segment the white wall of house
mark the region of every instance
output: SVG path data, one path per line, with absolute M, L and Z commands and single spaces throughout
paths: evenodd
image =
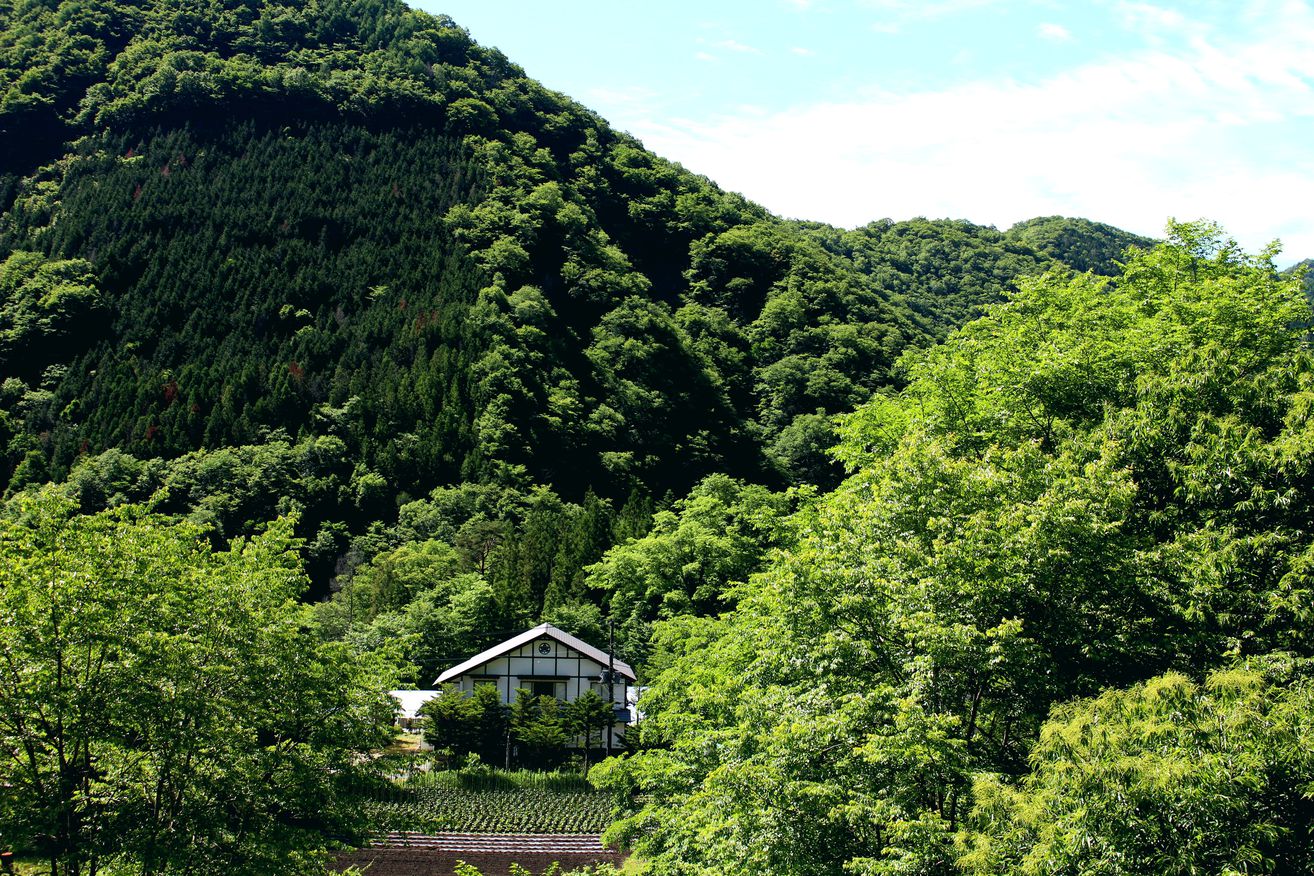
M 495 684 L 504 705 L 515 701 L 518 688 L 524 688 L 536 693 L 550 694 L 563 702 L 572 702 L 587 691 L 594 690 L 605 702 L 608 697 L 607 685 L 598 681 L 607 666 L 551 637 L 545 635 L 504 654 L 469 669 L 453 680 L 462 692 L 471 693 L 478 684 Z M 612 701 L 617 709 L 626 710 L 630 681 L 617 672 L 612 688 Z M 614 739 L 619 740 L 624 733 L 625 721 L 618 721 L 612 730 Z

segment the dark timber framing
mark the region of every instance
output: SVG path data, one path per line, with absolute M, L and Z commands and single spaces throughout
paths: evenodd
M 534 689 L 534 683 L 553 683 L 554 695 L 565 702 L 571 702 L 590 689 L 607 701 L 609 693 L 618 719 L 614 728 L 619 736 L 628 720 L 627 699 L 629 689 L 636 679 L 631 667 L 601 650 L 548 624 L 542 624 L 489 649 L 442 673 L 436 681 L 437 685 L 453 683 L 463 692 L 472 692 L 477 684 L 495 684 L 505 705 L 513 702 L 518 688 Z M 615 681 L 609 685 L 604 679 L 609 666 L 613 667 Z

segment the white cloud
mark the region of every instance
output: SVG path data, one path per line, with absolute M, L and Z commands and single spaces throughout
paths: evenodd
M 1139 2 L 1118 2 L 1114 8 L 1124 27 L 1135 30 L 1144 30 L 1150 28 L 1172 31 L 1177 31 L 1187 24 L 1187 20 L 1180 11 Z
M 696 60 L 704 62 L 713 62 L 718 60 L 716 56 L 710 53 L 703 51 L 697 51 L 693 56 Z
M 584 93 L 585 102 L 589 105 L 602 105 L 631 108 L 638 106 L 646 108 L 660 96 L 659 92 L 645 86 L 628 86 L 624 87 L 593 87 Z
M 910 25 L 936 21 L 975 9 L 1003 3 L 1006 0 L 856 0 L 857 6 L 875 11 L 881 16 L 870 25 L 872 31 L 883 34 L 899 34 Z
M 1293 259 L 1314 255 L 1314 151 L 1306 148 L 1314 129 L 1314 84 L 1308 59 L 1314 40 L 1314 15 L 1305 10 L 1248 44 L 1223 46 L 1199 36 L 1176 51 L 1156 50 L 1125 59 L 1091 64 L 1039 82 L 994 80 L 917 93 L 868 92 L 849 101 L 814 104 L 788 112 L 731 115 L 709 122 L 616 119 L 653 149 L 783 214 L 853 226 L 881 217 L 952 216 L 1005 227 L 1021 219 L 1050 214 L 1080 215 L 1144 233 L 1159 233 L 1166 217 L 1217 219 L 1251 250 L 1280 235 Z
M 795 55 L 803 57 L 811 57 L 816 54 L 814 51 L 805 47 L 796 46 L 790 48 L 790 52 Z
M 859 6 L 876 10 L 884 14 L 892 16 L 899 21 L 925 21 L 939 19 L 977 8 L 1003 3 L 1005 0 L 858 0 Z
M 716 43 L 716 46 L 733 52 L 745 54 L 762 54 L 761 50 L 753 46 L 738 41 L 733 39 L 725 39 Z
M 1071 32 L 1061 24 L 1046 22 L 1041 24 L 1037 28 L 1037 35 L 1042 39 L 1059 42 L 1071 41 L 1072 36 Z

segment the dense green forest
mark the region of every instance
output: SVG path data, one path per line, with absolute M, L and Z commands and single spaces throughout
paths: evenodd
M 426 688 L 444 666 L 541 620 L 600 643 L 613 622 L 618 651 L 652 687 L 635 753 L 594 769 L 623 816 L 613 831 L 665 874 L 1302 872 L 1311 868 L 1309 728 L 1309 308 L 1299 272 L 1280 276 L 1269 252 L 1248 257 L 1209 224 L 1171 224 L 1164 244 L 1084 219 L 1042 216 L 1003 231 L 958 220 L 875 221 L 854 230 L 783 219 L 652 153 L 444 19 L 386 0 L 329 0 L 298 5 L 232 0 L 0 0 L 0 518 L 7 653 L 32 662 L 34 685 L 0 683 L 5 762 L 0 827 L 74 874 L 130 859 L 150 873 L 182 872 L 190 849 L 159 844 L 160 824 L 188 822 L 207 851 L 190 872 L 275 872 L 289 854 L 312 871 L 326 837 L 359 838 L 343 786 L 377 780 L 358 758 L 386 732 L 376 692 L 400 678 Z M 184 721 L 178 698 L 205 690 L 223 676 L 200 736 L 220 734 L 207 774 L 183 732 L 147 745 L 156 721 Z M 337 739 L 271 718 L 278 683 L 333 716 Z M 231 621 L 237 651 L 171 693 L 167 666 L 184 666 Z M 77 716 L 74 758 L 39 730 L 43 695 Z M 43 661 L 67 653 L 104 691 L 88 700 Z M 218 815 L 217 775 L 245 781 L 242 805 Z M 84 640 L 64 641 L 59 617 L 75 605 L 91 612 Z M 29 599 L 34 580 L 59 574 L 66 553 L 72 578 Z M 297 648 L 310 655 L 298 676 L 270 671 Z M 104 576 L 125 589 L 72 585 L 78 576 Z M 31 818 L 23 807 L 48 797 L 59 805 Z M 222 599 L 205 606 L 204 576 Z
M 651 517 L 715 474 L 714 492 L 838 483 L 833 417 L 901 383 L 892 364 L 905 349 L 931 344 L 1015 287 L 1019 277 L 1066 265 L 1108 272 L 1125 246 L 1150 242 L 1085 220 L 1041 219 L 1004 232 L 959 221 L 877 222 L 853 231 L 785 221 L 652 154 L 581 106 L 538 85 L 498 52 L 481 47 L 451 21 L 373 0 L 325 5 L 29 2 L 0 5 L 0 131 L 5 132 L 0 174 L 0 476 L 8 496 L 53 480 L 86 511 L 142 500 L 207 527 L 220 540 L 247 533 L 277 514 L 295 513 L 314 595 L 386 587 L 346 623 L 365 639 L 404 629 L 433 643 L 416 660 L 424 673 L 478 641 L 548 616 L 579 631 L 593 629 L 624 585 L 612 574 L 587 587 L 583 569 L 651 525 Z M 414 626 L 447 592 L 378 584 L 378 570 L 442 551 L 455 554 L 422 574 L 489 587 L 488 603 L 441 634 Z M 623 650 L 635 657 L 647 646 L 639 631 L 661 610 L 684 611 L 651 593 L 642 612 L 627 603 Z M 706 609 L 722 598 L 689 581 L 685 602 Z
M 1117 279 L 1044 274 L 935 347 L 905 354 L 909 385 L 843 418 L 838 452 L 851 476 L 789 519 L 783 548 L 733 590 L 733 611 L 664 620 L 654 636 L 662 667 L 644 701 L 643 751 L 596 768 L 594 779 L 615 790 L 627 814 L 612 830 L 665 873 L 700 874 L 1304 873 L 1314 867 L 1314 694 L 1311 579 L 1314 380 L 1310 308 L 1297 279 L 1278 275 L 1270 252 L 1248 257 L 1210 225 L 1175 225 L 1166 245 L 1131 257 Z

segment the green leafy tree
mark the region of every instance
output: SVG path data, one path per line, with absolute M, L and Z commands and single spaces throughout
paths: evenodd
M 553 697 L 545 695 L 535 695 L 527 689 L 518 690 L 511 707 L 509 719 L 511 734 L 517 745 L 519 762 L 523 766 L 534 769 L 550 769 L 560 765 L 564 758 L 568 737 L 560 703 Z
M 497 685 L 480 683 L 476 685 L 471 696 L 472 705 L 476 716 L 477 736 L 476 752 L 484 763 L 505 765 L 509 726 L 508 708 L 503 704 Z
M 669 510 L 656 513 L 648 534 L 612 548 L 595 564 L 587 568 L 587 586 L 603 594 L 617 623 L 618 652 L 628 660 L 643 661 L 649 656 L 652 623 L 683 614 L 716 614 L 732 603 L 731 588 L 759 569 L 769 549 L 779 542 L 784 516 L 791 510 L 794 497 L 754 485 L 747 485 L 721 474 L 705 479 Z
M 424 719 L 423 730 L 426 741 L 436 749 L 450 752 L 453 757 L 460 758 L 480 748 L 480 731 L 481 711 L 470 697 L 462 693 L 454 683 L 447 683 L 439 695 L 425 702 L 420 708 L 418 714 Z
M 539 487 L 526 497 L 524 515 L 514 534 L 497 556 L 493 576 L 500 603 L 511 625 L 523 624 L 531 620 L 543 606 L 552 576 L 559 563 L 564 561 L 570 569 L 578 569 L 581 564 L 573 557 L 559 557 L 568 524 L 577 512 L 573 505 L 566 505 L 553 491 Z
M 92 265 L 84 260 L 48 260 L 39 254 L 30 252 L 13 252 L 0 265 L 0 365 L 8 375 L 32 376 L 52 361 L 51 353 L 57 350 L 71 351 L 100 333 L 93 320 L 103 305 Z
M 499 610 L 492 587 L 476 574 L 468 573 L 436 582 L 407 605 L 403 612 L 405 634 L 413 637 L 414 646 L 411 656 L 420 680 L 427 684 L 446 667 L 477 652 L 486 646 L 490 630 L 498 629 Z
M 381 693 L 390 681 L 384 663 L 312 637 L 294 600 L 307 584 L 294 554 L 289 521 L 274 522 L 263 534 L 220 551 L 210 548 L 197 527 L 128 506 L 92 516 L 76 516 L 69 504 L 46 495 L 17 499 L 0 521 L 0 648 L 7 669 L 0 676 L 0 831 L 19 849 L 48 859 L 51 874 L 87 874 L 126 865 L 142 873 L 318 872 L 329 837 L 355 836 L 363 828 L 351 792 L 372 770 L 366 752 L 389 741 L 392 709 Z
M 456 534 L 454 543 L 466 567 L 482 576 L 487 575 L 491 561 L 507 537 L 509 528 L 507 521 L 487 518 L 481 513 L 464 522 Z
M 507 711 L 494 684 L 478 684 L 470 694 L 461 692 L 455 684 L 449 683 L 443 687 L 441 694 L 422 704 L 419 714 L 424 718 L 424 733 L 426 741 L 436 749 L 448 753 L 458 760 L 475 753 L 483 763 L 500 764 L 504 762 L 508 725 Z
M 352 604 L 353 612 L 365 622 L 382 612 L 403 608 L 423 592 L 458 575 L 463 560 L 451 546 L 440 541 L 430 540 L 405 544 L 395 550 L 380 554 L 356 570 L 342 592 Z
M 853 473 L 840 487 L 790 521 L 795 540 L 742 588 L 733 611 L 717 619 L 679 618 L 660 624 L 654 637 L 668 664 L 647 693 L 641 743 L 652 749 L 593 769 L 599 781 L 634 802 L 611 835 L 678 873 L 949 874 L 955 870 L 955 837 L 972 811 L 975 774 L 1023 774 L 1053 705 L 1174 671 L 1200 675 L 1238 657 L 1284 651 L 1303 657 L 1314 654 L 1308 623 L 1311 506 L 1307 489 L 1314 366 L 1306 331 L 1310 309 L 1296 281 L 1277 274 L 1271 249 L 1251 257 L 1207 224 L 1170 225 L 1168 242 L 1152 252 L 1133 252 L 1117 282 L 1059 271 L 1036 279 L 940 345 L 905 358 L 908 387 L 895 396 L 877 398 L 840 423 L 839 457 Z
M 599 498 L 590 490 L 585 496 L 581 506 L 563 521 L 557 546 L 552 578 L 548 583 L 543 602 L 544 608 L 549 610 L 566 603 L 577 601 L 585 595 L 585 568 L 600 558 L 612 543 L 614 518 L 610 504 Z
M 1283 660 L 1250 662 L 1210 673 L 1202 684 L 1176 673 L 1059 707 L 1042 729 L 1029 774 L 1017 786 L 994 774 L 977 777 L 972 824 L 977 830 L 963 832 L 960 868 L 974 874 L 1106 873 L 1110 874 L 1303 873 L 1314 867 L 1314 810 L 1308 787 L 1314 771 L 1314 687 L 1307 666 Z
M 575 601 L 547 607 L 541 616 L 541 620 L 558 628 L 587 642 L 601 644 L 608 641 L 608 625 L 599 606 L 593 602 L 585 601 Z
M 594 745 L 594 736 L 596 731 L 599 746 L 603 743 L 605 730 L 615 721 L 613 705 L 602 698 L 597 692 L 590 690 L 582 694 L 564 708 L 564 724 L 568 734 L 580 737 L 583 743 L 584 757 L 584 766 L 587 771 L 589 754 Z

